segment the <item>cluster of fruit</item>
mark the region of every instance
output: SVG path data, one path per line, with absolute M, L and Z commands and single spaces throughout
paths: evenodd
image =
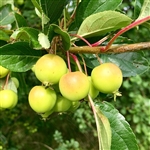
M 18 97 L 16 92 L 11 89 L 7 88 L 7 85 L 4 86 L 6 87 L 1 87 L 0 90 L 0 110 L 6 109 L 10 109 L 15 107 L 18 101 Z M 9 72 L 9 71 L 8 69 L 3 67 L 4 66 L 0 66 L 0 79 L 1 79 L 5 78 Z M 14 77 L 11 78 L 11 79 L 14 83 L 15 85 L 17 81 L 18 83 L 18 80 Z M 3 80 L 0 80 L 1 81 Z
M 29 104 L 33 110 L 39 114 L 44 118 L 46 118 L 51 114 L 54 112 L 61 112 L 72 111 L 76 109 L 77 109 L 80 104 L 80 100 L 84 99 L 85 98 L 89 95 L 93 99 L 97 97 L 99 93 L 99 92 L 106 93 L 110 93 L 117 92 L 120 87 L 122 83 L 122 73 L 120 69 L 115 64 L 109 63 L 105 63 L 96 67 L 92 70 L 91 76 L 86 76 L 83 72 L 77 71 L 71 72 L 69 71 L 65 62 L 60 56 L 53 54 L 46 54 L 43 56 L 37 61 L 32 70 L 33 70 L 38 80 L 42 82 L 42 85 L 38 85 L 33 87 L 30 91 L 28 96 Z

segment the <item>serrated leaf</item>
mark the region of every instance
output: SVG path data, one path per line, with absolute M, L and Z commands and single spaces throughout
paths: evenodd
M 75 19 L 77 27 L 79 27 L 81 25 L 82 21 L 86 19 L 89 16 L 96 13 L 108 10 L 115 10 L 122 2 L 122 0 L 82 0 L 78 7 L 77 6 L 76 17 Z
M 112 137 L 111 132 L 110 124 L 106 116 L 100 111 L 99 107 L 96 107 L 95 105 L 96 111 L 97 127 L 97 131 L 99 136 L 97 137 L 99 137 L 99 141 L 100 145 L 99 150 L 110 150 L 111 144 L 111 135 Z
M 34 5 L 38 10 L 41 14 L 44 13 L 46 17 L 50 19 L 50 23 L 53 23 L 58 20 L 61 15 L 64 8 L 68 1 L 69 3 L 69 0 L 68 0 L 31 0 Z
M 132 20 L 127 16 L 118 12 L 114 11 L 105 11 L 103 12 L 102 12 L 91 15 L 84 20 L 81 25 L 79 29 L 77 34 L 84 37 L 90 37 L 103 35 L 112 31 L 114 31 L 121 28 L 126 26 L 130 24 Z
M 48 49 L 50 47 L 50 43 L 48 37 L 48 36 L 43 33 L 39 33 L 38 38 L 38 40 L 40 44 L 44 49 Z
M 138 150 L 138 148 L 136 138 L 129 124 L 125 119 L 118 111 L 118 110 L 114 108 L 114 106 L 107 102 L 102 102 L 104 103 L 97 103 L 97 107 L 99 106 L 101 111 L 103 112 L 103 113 L 108 119 L 109 120 L 112 132 L 112 137 L 111 150 Z
M 69 34 L 65 31 L 64 31 L 58 26 L 54 24 L 51 24 L 49 28 L 49 32 L 48 35 L 50 40 L 52 40 L 53 37 L 56 36 L 60 35 L 62 39 L 63 46 L 64 50 L 69 50 L 70 46 L 71 46 L 70 43 L 70 38 Z
M 11 5 L 9 4 L 5 5 L 4 6 L 0 8 L 0 26 L 1 26 L 13 23 L 15 19 L 13 12 L 11 8 Z
M 138 16 L 137 20 L 144 18 L 148 16 L 150 16 L 150 0 L 144 0 L 144 3 L 143 3 L 139 17 Z
M 42 55 L 41 52 L 42 51 L 33 50 L 29 45 L 29 43 L 25 42 L 16 42 L 16 43 L 4 45 L 5 46 L 0 47 L 0 56 L 1 54 L 0 61 L 0 65 L 1 65 L 7 68 L 11 71 L 16 72 L 25 72 L 32 68 L 32 67 L 40 57 Z
M 16 40 L 20 39 L 25 41 L 29 41 L 31 47 L 33 47 L 35 49 L 41 49 L 42 47 L 39 42 L 38 40 L 38 36 L 40 32 L 39 30 L 29 27 L 24 27 L 20 28 L 14 32 L 11 36 L 11 38 Z

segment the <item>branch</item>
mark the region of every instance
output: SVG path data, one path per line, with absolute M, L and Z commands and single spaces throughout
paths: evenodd
M 122 29 L 110 40 L 105 48 L 105 51 L 107 51 L 110 47 L 117 37 L 131 29 L 134 28 L 134 27 L 139 25 L 149 20 L 150 20 L 150 16 L 148 16 L 139 20 L 134 21 L 134 22 Z
M 103 51 L 101 50 L 105 48 L 105 46 L 92 47 L 86 46 L 76 47 L 72 47 L 68 50 L 72 53 L 89 53 L 93 54 L 104 53 L 121 53 L 130 52 L 142 50 L 150 50 L 150 42 L 144 42 L 140 43 L 130 44 L 116 45 L 118 46 L 112 45 L 107 51 Z

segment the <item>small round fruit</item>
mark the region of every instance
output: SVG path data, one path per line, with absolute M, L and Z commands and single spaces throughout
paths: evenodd
M 47 54 L 43 56 L 36 62 L 35 67 L 35 74 L 36 76 L 42 83 L 47 84 L 54 84 L 58 83 L 62 75 L 63 75 L 68 71 L 67 66 L 65 62 L 60 56 L 53 54 Z
M 62 76 L 59 83 L 59 88 L 62 95 L 66 98 L 72 101 L 77 101 L 82 99 L 86 97 L 88 94 L 90 87 L 90 83 L 87 76 L 83 73 L 79 71 L 75 71 L 77 72 L 70 72 Z
M 39 113 L 44 113 L 51 110 L 54 107 L 56 100 L 57 97 L 55 91 L 49 88 L 45 88 L 44 86 L 36 86 L 34 87 L 33 87 L 29 93 L 29 94 L 28 98 L 30 107 L 36 112 Z
M 17 89 L 19 86 L 19 82 L 17 78 L 15 77 L 11 77 L 11 79 L 14 83 Z
M 3 90 L 1 90 L 0 93 L 0 108 L 5 109 L 10 109 L 16 106 L 16 105 L 18 101 L 18 96 L 17 95 L 14 91 L 7 89 Z
M 67 111 L 70 107 L 72 103 L 71 101 L 60 95 L 58 95 L 57 98 L 56 105 L 55 103 L 54 110 L 56 112 L 63 112 Z
M 91 76 L 93 84 L 100 92 L 108 94 L 108 93 L 112 93 L 118 91 L 118 89 L 119 89 L 121 85 L 123 80 L 123 76 L 121 71 L 119 67 L 116 65 L 112 63 L 106 63 L 102 64 L 96 67 L 92 70 Z
M 90 82 L 90 86 L 89 95 L 90 95 L 92 99 L 94 99 L 98 96 L 99 92 L 94 86 L 90 76 L 88 76 L 88 78 Z
M 6 68 L 2 66 L 0 66 L 0 78 L 2 78 L 6 76 L 9 72 L 10 71 Z

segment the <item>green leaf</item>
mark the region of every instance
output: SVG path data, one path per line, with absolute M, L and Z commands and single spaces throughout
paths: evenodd
M 6 33 L 2 30 L 0 30 L 0 40 L 8 41 L 9 39 L 9 37 L 7 33 Z
M 11 8 L 11 5 L 9 4 L 5 5 L 4 6 L 0 8 L 0 26 L 2 26 L 13 23 L 15 19 L 13 12 Z
M 41 14 L 44 13 L 46 17 L 50 19 L 50 23 L 53 23 L 57 21 L 60 17 L 65 6 L 69 0 L 31 0 L 34 5 L 38 10 Z
M 70 43 L 70 38 L 69 34 L 65 31 L 64 31 L 58 26 L 54 24 L 51 24 L 49 27 L 49 31 L 48 35 L 50 40 L 51 41 L 54 36 L 56 36 L 60 35 L 62 39 L 62 42 L 64 50 L 69 50 L 70 46 L 71 46 Z
M 121 28 L 126 26 L 130 24 L 132 20 L 128 17 L 125 15 L 115 11 L 103 11 L 105 12 L 101 12 L 91 15 L 84 20 L 79 29 L 77 34 L 84 37 L 90 37 L 103 35 L 109 32 L 114 31 Z
M 15 42 L 17 43 L 9 44 L 8 44 L 4 46 L 0 47 L 0 55 L 1 53 L 0 61 L 0 65 L 1 65 L 7 68 L 11 71 L 16 72 L 25 72 L 30 69 L 32 68 L 32 67 L 40 57 L 42 55 L 41 51 L 33 50 L 30 46 L 29 48 L 29 43 L 25 42 Z
M 39 30 L 33 28 L 27 27 L 24 27 L 20 28 L 14 32 L 11 36 L 11 38 L 16 40 L 20 39 L 25 41 L 29 41 L 31 47 L 35 49 L 41 49 L 42 47 L 39 42 L 38 40 L 38 36 L 40 32 Z
M 22 27 L 26 27 L 27 25 L 27 23 L 23 16 L 17 13 L 15 13 L 15 18 L 18 28 Z
M 108 10 L 115 10 L 122 2 L 122 0 L 82 0 L 77 9 L 76 13 L 76 17 L 75 19 L 77 27 L 79 27 L 83 21 L 84 20 L 89 16 L 96 13 Z
M 112 137 L 111 132 L 111 130 L 109 121 L 105 115 L 100 111 L 99 107 L 96 107 L 95 105 L 96 111 L 97 126 L 97 130 L 99 131 L 97 131 L 99 135 L 98 138 L 99 136 L 99 141 L 100 145 L 99 150 L 110 150 L 111 144 L 111 135 Z
M 150 0 L 144 0 L 144 2 L 142 6 L 140 14 L 137 20 L 144 18 L 148 16 L 150 16 Z
M 136 138 L 130 126 L 123 116 L 119 113 L 117 109 L 114 108 L 114 106 L 107 102 L 102 102 L 104 103 L 97 103 L 97 107 L 99 106 L 102 112 L 108 119 L 109 120 L 112 132 L 112 137 L 111 150 L 138 150 L 138 148 Z

